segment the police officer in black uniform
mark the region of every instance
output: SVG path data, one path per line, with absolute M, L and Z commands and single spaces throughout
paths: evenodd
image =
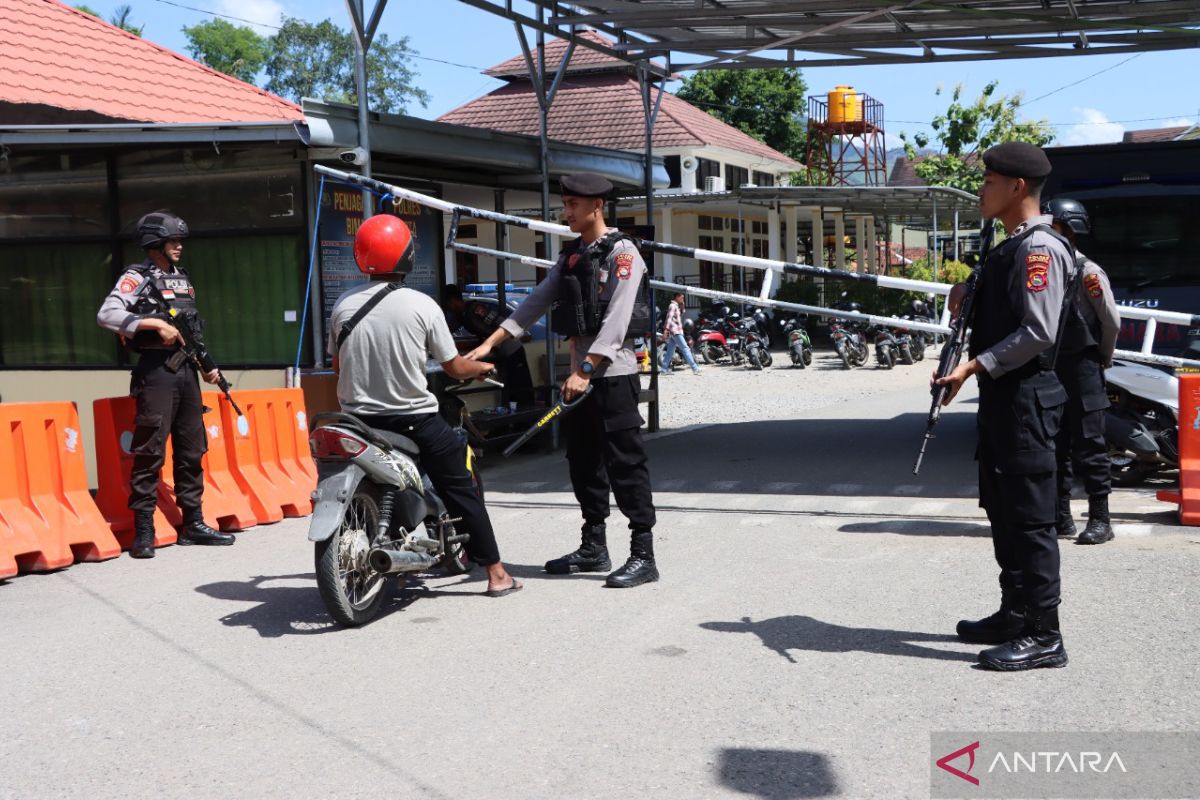
M 995 146 L 984 153 L 985 174 L 979 197 L 983 217 L 1000 219 L 1010 236 L 987 256 L 977 286 L 969 347 L 972 358 L 939 382 L 948 387 L 947 404 L 970 376 L 977 374 L 980 398 L 977 417 L 980 500 L 991 525 L 995 555 L 1000 567 L 1001 609 L 980 621 L 959 621 L 956 633 L 965 641 L 998 645 L 978 654 L 982 667 L 1006 671 L 1065 666 L 1067 657 L 1059 627 L 1060 567 L 1056 533 L 1056 441 L 1068 396 L 1053 369 L 1063 301 L 1074 262 L 1070 244 L 1051 228 L 1051 217 L 1039 215 L 1039 194 L 1051 166 L 1040 147 L 1016 142 Z
M 632 532 L 628 563 L 608 576 L 605 584 L 620 589 L 659 580 L 653 549 L 653 527 L 656 521 L 647 462 L 640 431 L 643 421 L 638 410 L 639 380 L 632 339 L 650 330 L 645 265 L 632 238 L 606 226 L 603 215 L 604 201 L 614 187 L 602 176 L 584 173 L 563 177 L 560 182 L 566 222 L 579 237 L 564 246 L 554 267 L 526 300 L 468 357 L 485 358 L 498 343 L 520 335 L 553 306 L 552 329 L 570 338 L 572 372 L 561 389 L 568 402 L 592 388 L 582 405 L 563 417 L 571 482 L 583 516 L 581 547 L 544 565 L 547 573 L 606 572 L 612 567 L 605 541 L 610 489 Z
M 128 267 L 104 301 L 96 317 L 99 325 L 118 334 L 127 348 L 140 356 L 132 373 L 130 393 L 136 398 L 135 430 L 131 446 L 134 457 L 129 504 L 134 513 L 135 533 L 130 555 L 135 558 L 154 558 L 154 509 L 168 433 L 174 446 L 175 499 L 184 516 L 177 543 L 184 545 L 232 545 L 236 537 L 213 529 L 204 523 L 201 509 L 203 486 L 201 459 L 208 446 L 202 418 L 204 410 L 195 365 L 180 352 L 180 332 L 168 321 L 170 312 L 195 312 L 195 290 L 186 271 L 179 264 L 188 228 L 184 220 L 163 209 L 141 217 L 136 228 L 137 242 L 147 252 L 144 262 Z M 201 375 L 207 383 L 218 383 L 218 370 Z
M 1090 235 L 1090 221 L 1085 207 L 1079 201 L 1068 198 L 1056 198 L 1044 204 L 1042 212 L 1052 217 L 1054 229 L 1067 238 L 1073 249 L 1075 264 L 1071 302 L 1067 306 L 1056 371 L 1069 397 L 1058 445 L 1058 479 L 1059 503 L 1057 529 L 1060 538 L 1075 537 L 1076 531 L 1070 508 L 1072 468 L 1081 478 L 1089 500 L 1088 523 L 1076 540 L 1076 544 L 1100 544 L 1113 539 L 1108 503 L 1111 486 L 1111 465 L 1105 435 L 1105 414 L 1109 405 L 1104 378 L 1104 368 L 1110 366 L 1120 328 L 1120 317 L 1107 275 L 1101 267 L 1075 248 L 1077 235 Z

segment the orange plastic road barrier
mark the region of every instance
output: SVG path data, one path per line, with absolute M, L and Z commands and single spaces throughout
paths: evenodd
M 120 547 L 88 492 L 83 446 L 77 409 L 71 402 L 0 404 L 0 578 L 24 571 L 44 571 L 65 567 L 76 561 L 99 561 L 119 556 Z
M 312 509 L 311 494 L 316 486 L 316 468 L 309 452 L 307 422 L 303 393 L 301 388 L 237 391 L 236 399 L 246 416 L 240 418 L 224 396 L 219 399 L 223 431 L 227 433 L 226 442 L 229 465 L 244 493 L 249 496 L 252 507 L 260 522 L 275 522 L 284 517 L 306 516 Z
M 204 414 L 203 421 L 208 439 L 208 450 L 201 459 L 204 480 L 203 511 L 206 524 L 222 530 L 243 530 L 258 523 L 258 518 L 253 509 L 249 495 L 243 492 L 231 470 L 225 441 L 227 434 L 221 423 L 219 410 L 215 408 Z M 173 448 L 168 438 L 165 461 L 158 490 L 158 507 L 172 525 L 183 525 L 182 512 L 176 503 L 174 495 Z M 214 395 L 208 394 L 204 398 L 211 402 Z
M 1178 491 L 1163 490 L 1156 493 L 1159 500 L 1178 504 L 1181 524 L 1192 526 L 1200 525 L 1200 374 L 1179 374 L 1179 427 L 1178 434 L 1180 487 Z
M 132 511 L 128 506 L 133 456 L 131 452 L 136 412 L 136 400 L 131 396 L 98 399 L 93 402 L 93 408 L 98 486 L 96 503 L 123 548 L 128 549 L 132 544 L 134 520 Z M 155 524 L 155 546 L 160 547 L 177 542 L 177 532 L 161 511 L 156 509 L 154 516 Z

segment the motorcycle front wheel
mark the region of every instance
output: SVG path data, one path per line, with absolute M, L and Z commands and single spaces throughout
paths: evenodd
M 844 344 L 840 344 L 835 348 L 846 370 L 852 369 L 851 359 Z
M 747 353 L 747 361 L 750 368 L 756 370 L 762 370 L 764 366 L 764 360 L 760 348 L 756 347 L 751 347 Z
M 317 582 L 320 595 L 329 613 L 339 624 L 350 627 L 360 626 L 373 619 L 392 594 L 394 582 L 371 568 L 368 562 L 368 554 L 379 524 L 379 510 L 375 492 L 371 487 L 360 485 L 347 506 L 340 525 L 328 539 L 316 543 L 315 554 Z

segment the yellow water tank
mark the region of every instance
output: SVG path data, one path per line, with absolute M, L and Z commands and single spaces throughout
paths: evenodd
M 838 86 L 828 93 L 829 119 L 830 123 L 859 122 L 863 120 L 863 106 L 862 99 L 851 86 Z

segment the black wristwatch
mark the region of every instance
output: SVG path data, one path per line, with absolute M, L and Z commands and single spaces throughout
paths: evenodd
M 584 375 L 590 377 L 594 373 L 595 369 L 594 365 L 588 360 L 584 359 L 581 365 L 580 370 Z

